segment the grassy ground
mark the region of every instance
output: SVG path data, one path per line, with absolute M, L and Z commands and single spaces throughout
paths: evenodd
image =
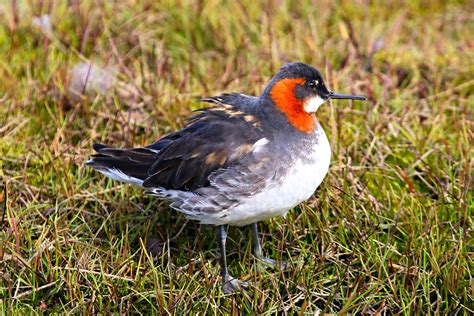
M 238 2 L 198 1 L 87 1 L 17 1 L 0 3 L 0 175 L 3 183 L 0 240 L 0 313 L 88 313 L 109 312 L 233 314 L 261 313 L 266 314 L 362 313 L 403 314 L 472 314 L 474 290 L 473 191 L 474 28 L 473 7 L 461 1 L 408 1 L 404 4 L 361 1 L 335 4 L 331 1 L 274 1 L 267 4 L 247 0 Z M 220 291 L 217 244 L 213 228 L 189 222 L 161 202 L 142 195 L 141 190 L 114 182 L 83 166 L 95 141 L 121 146 L 143 145 L 183 125 L 191 110 L 201 106 L 194 97 L 232 91 L 258 95 L 274 72 L 287 61 L 306 61 L 322 71 L 330 87 L 336 91 L 368 95 L 370 102 L 334 102 L 320 109 L 318 116 L 329 135 L 333 151 L 331 171 L 312 199 L 291 211 L 285 219 L 278 218 L 260 224 L 266 255 L 291 260 L 289 271 L 254 272 L 248 229 L 231 228 L 228 246 L 231 273 L 252 283 L 247 292 L 226 296 Z M 96 96 L 76 97 L 67 90 L 75 79 L 71 71 L 80 61 L 105 68 L 113 86 Z M 37 18 L 47 14 L 50 18 L 50 30 L 45 18 Z

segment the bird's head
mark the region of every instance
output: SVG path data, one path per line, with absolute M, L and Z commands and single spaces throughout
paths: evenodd
M 321 105 L 330 99 L 339 99 L 366 100 L 366 97 L 353 95 L 334 93 L 327 88 L 319 71 L 312 67 L 301 62 L 296 62 L 285 64 L 272 79 L 264 92 L 264 97 L 270 98 L 275 105 L 287 118 L 291 125 L 302 132 L 309 133 L 313 131 L 315 127 L 315 120 L 312 113 L 316 112 Z

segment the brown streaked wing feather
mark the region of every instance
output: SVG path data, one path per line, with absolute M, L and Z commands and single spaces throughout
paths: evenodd
M 247 122 L 244 117 L 247 114 L 232 108 L 212 108 L 202 110 L 192 118 L 189 125 L 183 130 L 172 135 L 173 141 L 160 151 L 158 158 L 148 171 L 149 176 L 144 182 L 144 187 L 162 187 L 168 189 L 192 190 L 209 184 L 208 178 L 211 173 L 221 168 L 228 168 L 250 153 L 254 143 L 263 136 L 260 129 L 256 128 Z

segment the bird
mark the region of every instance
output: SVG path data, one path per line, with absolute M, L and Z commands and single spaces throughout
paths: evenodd
M 195 112 L 183 128 L 167 135 L 147 146 L 134 148 L 116 148 L 101 144 L 93 144 L 96 153 L 85 163 L 111 179 L 144 187 L 146 193 L 168 201 L 171 208 L 182 213 L 189 219 L 216 227 L 219 246 L 222 290 L 226 294 L 243 290 L 249 284 L 229 275 L 226 256 L 227 226 L 240 226 L 251 225 L 254 252 L 257 259 L 271 266 L 277 266 L 279 262 L 264 257 L 258 233 L 258 222 L 278 216 L 285 216 L 289 210 L 311 197 L 326 176 L 330 167 L 331 151 L 329 141 L 314 113 L 327 101 L 337 99 L 368 100 L 363 96 L 335 93 L 328 89 L 320 72 L 313 67 L 302 62 L 291 62 L 282 66 L 269 82 L 259 97 L 236 93 L 227 93 L 199 100 L 210 105 Z

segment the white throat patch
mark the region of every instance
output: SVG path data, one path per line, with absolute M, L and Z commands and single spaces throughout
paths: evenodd
M 304 103 L 304 110 L 309 113 L 316 112 L 321 105 L 327 101 L 328 100 L 326 100 L 322 98 L 318 95 L 319 96 L 307 98 L 309 99 Z

